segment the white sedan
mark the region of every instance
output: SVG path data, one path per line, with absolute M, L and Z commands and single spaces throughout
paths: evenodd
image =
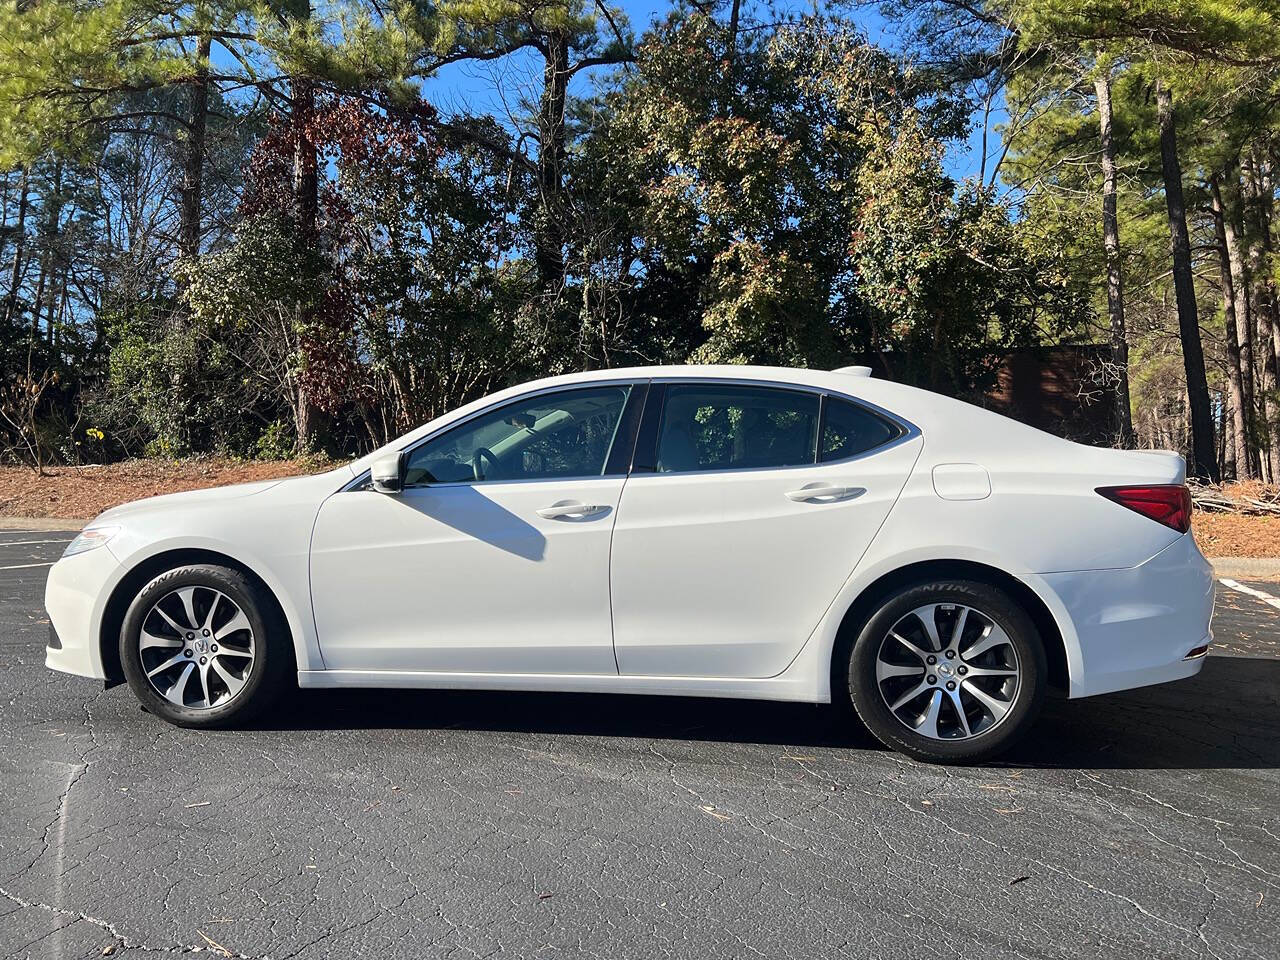
M 125 680 L 150 712 L 182 726 L 211 727 L 239 723 L 278 699 L 288 685 L 584 691 L 749 698 L 849 704 L 881 742 L 916 757 L 952 763 L 991 757 L 1029 729 L 1049 688 L 1080 698 L 1197 674 L 1211 640 L 1212 573 L 1191 536 L 1184 460 L 1171 452 L 1106 450 L 1072 443 L 962 402 L 868 376 L 865 367 L 829 372 L 775 368 L 674 366 L 585 372 L 512 387 L 463 407 L 346 466 L 319 475 L 159 497 L 108 510 L 85 528 L 50 572 L 45 596 L 52 627 L 47 666 L 114 684 Z

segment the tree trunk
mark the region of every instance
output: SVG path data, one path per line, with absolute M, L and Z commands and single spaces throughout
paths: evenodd
M 55 355 L 60 347 L 63 339 L 62 330 L 66 315 L 67 306 L 69 298 L 69 264 L 66 257 L 60 257 L 62 264 L 60 274 L 57 300 L 51 304 L 48 325 L 48 343 Z
M 178 253 L 183 260 L 195 260 L 200 251 L 203 170 L 208 111 L 210 36 L 205 34 L 198 37 L 193 81 L 189 88 L 189 97 L 186 140 L 184 146 L 182 176 L 178 186 L 179 204 Z M 190 335 L 185 307 L 181 305 L 186 284 L 179 283 L 177 291 L 180 305 L 169 313 L 166 333 L 173 348 L 169 377 L 171 413 L 175 428 L 175 439 L 179 448 L 192 448 L 193 409 L 191 385 L 192 371 L 190 364 L 178 360 L 187 354 L 182 346 Z
M 1238 479 L 1252 479 L 1247 424 L 1247 395 L 1245 391 L 1239 342 L 1236 305 L 1237 301 L 1230 255 L 1228 249 L 1225 213 L 1218 176 L 1214 175 L 1210 180 L 1211 196 L 1219 258 L 1225 326 L 1225 346 L 1228 364 L 1228 396 L 1231 416 L 1232 450 Z
M 1156 90 L 1160 133 L 1161 160 L 1170 228 L 1174 283 L 1186 381 L 1191 430 L 1188 472 L 1190 476 L 1215 481 L 1219 479 L 1213 434 L 1214 427 L 1199 328 L 1192 270 L 1191 251 L 1187 227 L 1171 96 L 1164 84 L 1158 82 Z
M 34 345 L 38 339 L 40 318 L 44 305 L 44 299 L 48 269 L 47 252 L 42 249 L 39 254 L 39 271 L 32 304 L 29 337 L 30 344 Z
M 301 249 L 309 251 L 315 243 L 318 217 L 318 164 L 316 148 L 313 137 L 315 98 L 313 81 L 306 77 L 297 77 L 294 82 L 293 107 L 293 202 L 297 231 L 296 240 Z
M 564 281 L 563 220 L 566 212 L 563 195 L 563 170 L 566 153 L 565 113 L 567 98 L 569 43 L 565 33 L 552 33 L 545 37 L 546 59 L 544 69 L 544 82 L 539 111 L 539 146 L 537 162 L 540 202 L 535 235 L 535 259 L 540 289 L 545 293 L 558 293 Z
M 200 251 L 202 182 L 208 112 L 210 35 L 204 34 L 199 37 L 196 55 L 195 79 L 190 88 L 190 109 L 182 180 L 179 187 L 180 203 L 179 250 L 181 256 L 190 259 L 197 257 Z
M 1128 380 L 1128 350 L 1125 324 L 1118 222 L 1115 150 L 1112 133 L 1112 109 L 1109 77 L 1104 74 L 1095 79 L 1095 88 L 1099 115 L 1103 182 L 1103 231 L 1107 278 L 1107 298 L 1110 333 L 1111 356 L 1115 380 L 1115 428 L 1119 445 L 1130 449 L 1134 444 Z
M 736 64 L 741 0 L 731 0 L 730 13 L 728 32 L 727 53 L 731 68 Z
M 46 293 L 53 296 L 51 287 L 57 267 L 56 259 L 63 201 L 62 192 L 63 160 L 59 159 L 54 163 L 53 174 L 48 191 L 44 197 L 42 216 L 44 220 L 37 232 L 38 242 L 39 272 L 31 309 L 29 340 L 33 346 L 39 339 L 41 319 L 46 310 Z
M 298 452 L 304 454 L 312 452 L 312 446 L 314 431 L 314 407 L 308 398 L 304 380 L 300 380 L 295 408 L 295 427 L 297 435 Z
M 1262 195 L 1262 180 L 1254 160 L 1243 165 L 1254 235 L 1249 254 L 1249 272 L 1255 285 L 1258 346 L 1262 352 L 1261 358 L 1254 357 L 1259 369 L 1258 383 L 1262 394 L 1262 421 L 1259 431 L 1267 460 L 1266 479 L 1274 483 L 1280 479 L 1280 439 L 1274 435 L 1280 421 L 1280 399 L 1277 395 L 1276 334 L 1280 326 L 1280 305 L 1277 301 L 1275 281 L 1271 278 L 1271 255 L 1269 238 L 1262 237 L 1263 230 L 1269 227 L 1268 209 L 1270 198 Z
M 316 256 L 318 212 L 318 162 L 314 136 L 314 118 L 315 100 L 314 83 L 310 77 L 298 76 L 293 80 L 293 181 L 292 186 L 295 227 L 295 243 L 302 262 L 310 267 Z M 315 448 L 316 413 L 307 382 L 307 370 L 299 371 L 295 419 L 298 451 L 302 453 L 310 452 Z M 310 3 L 306 8 L 307 18 L 311 16 Z
M 1261 476 L 1261 462 L 1256 433 L 1257 410 L 1255 388 L 1257 371 L 1254 359 L 1254 324 L 1249 292 L 1250 283 L 1241 246 L 1238 203 L 1240 188 L 1238 173 L 1233 172 L 1234 191 L 1237 202 L 1223 209 L 1223 226 L 1225 247 L 1229 260 L 1229 270 L 1235 297 L 1235 314 L 1240 355 L 1244 408 L 1246 415 L 1246 433 L 1249 469 L 1252 476 Z
M 1258 242 L 1261 248 L 1264 271 L 1258 275 L 1263 282 L 1271 317 L 1272 346 L 1276 361 L 1275 372 L 1280 383 L 1280 298 L 1273 272 L 1275 261 L 1271 230 L 1272 215 L 1274 200 L 1274 187 L 1269 166 L 1264 162 L 1255 162 L 1252 169 L 1257 184 L 1255 189 Z
M 1218 441 L 1216 454 L 1222 476 L 1238 476 L 1236 459 L 1234 450 L 1228 450 L 1226 439 L 1231 432 L 1228 419 L 1231 414 L 1228 403 L 1224 401 L 1220 406 L 1219 411 L 1216 436 Z M 1228 464 L 1231 469 L 1227 470 Z
M 1263 478 L 1272 484 L 1280 480 L 1280 450 L 1273 435 L 1273 426 L 1280 421 L 1280 414 L 1276 402 L 1276 359 L 1272 334 L 1272 321 L 1270 312 L 1262 301 L 1261 290 L 1259 294 L 1258 325 L 1258 345 L 1262 356 L 1257 357 L 1259 372 L 1258 384 L 1263 396 L 1262 408 L 1263 418 L 1258 431 L 1262 448 L 1262 457 L 1264 465 Z
M 21 171 L 18 190 L 19 200 L 15 237 L 14 256 L 10 277 L 9 287 L 5 301 L 4 317 L 8 325 L 16 318 L 18 298 L 24 269 L 24 258 L 26 239 L 25 224 L 28 207 L 28 167 L 24 165 Z

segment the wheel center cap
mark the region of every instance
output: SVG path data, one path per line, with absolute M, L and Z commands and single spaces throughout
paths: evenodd
M 202 654 L 206 652 L 208 645 L 202 638 L 193 642 L 193 647 L 195 651 Z
M 941 675 L 948 678 L 954 676 L 954 669 L 950 664 L 944 663 L 939 663 L 937 666 L 937 672 Z

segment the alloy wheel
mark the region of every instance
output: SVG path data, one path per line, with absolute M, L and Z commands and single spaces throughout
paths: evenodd
M 1008 635 L 991 616 L 977 608 L 956 603 L 939 603 L 920 606 L 901 617 L 882 639 L 876 658 L 876 683 L 882 699 L 896 719 L 911 731 L 934 740 L 961 741 L 987 733 L 1003 721 L 1016 703 L 1021 683 L 1021 670 L 1017 652 Z
M 209 709 L 227 704 L 241 693 L 251 677 L 255 658 L 255 635 L 249 619 L 236 601 L 226 594 L 211 587 L 195 585 L 178 588 L 161 597 L 144 616 L 138 639 L 139 656 L 144 674 L 154 690 L 173 705 L 193 709 Z

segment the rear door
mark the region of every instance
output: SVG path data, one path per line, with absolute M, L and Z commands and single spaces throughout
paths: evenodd
M 917 430 L 895 418 L 843 397 L 805 389 L 735 381 L 703 382 L 679 381 L 653 386 L 613 533 L 611 584 L 615 650 L 621 674 L 757 678 L 778 675 L 796 655 L 874 537 L 902 489 L 923 444 Z

